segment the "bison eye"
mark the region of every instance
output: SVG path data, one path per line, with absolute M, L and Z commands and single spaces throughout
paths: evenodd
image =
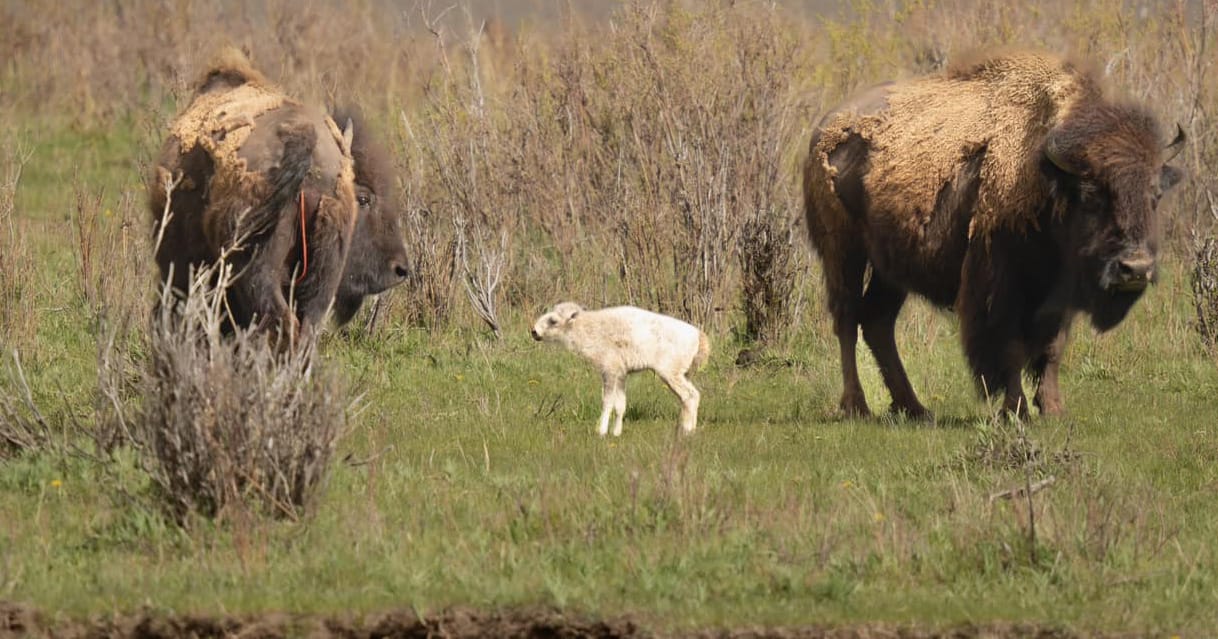
M 371 197 L 365 194 L 361 194 L 357 196 L 357 201 L 360 207 L 366 207 L 370 205 L 371 201 Z

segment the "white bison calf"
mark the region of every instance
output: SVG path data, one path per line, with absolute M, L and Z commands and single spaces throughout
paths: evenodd
M 648 369 L 653 370 L 681 400 L 680 426 L 686 434 L 695 430 L 700 394 L 686 376 L 706 362 L 709 352 L 709 339 L 699 328 L 675 318 L 628 306 L 615 307 L 598 310 L 584 310 L 578 303 L 562 302 L 536 320 L 531 332 L 535 340 L 557 342 L 594 363 L 601 370 L 603 381 L 603 408 L 599 422 L 598 435 L 606 436 L 611 412 L 617 412 L 612 435 L 620 436 L 626 405 L 625 384 L 628 373 Z

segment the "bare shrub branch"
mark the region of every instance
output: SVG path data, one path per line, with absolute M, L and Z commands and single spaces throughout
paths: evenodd
M 454 221 L 457 240 L 457 256 L 462 268 L 464 288 L 477 316 L 487 324 L 497 338 L 502 337 L 496 302 L 497 292 L 503 280 L 503 273 L 508 266 L 509 238 L 506 231 L 501 231 L 498 246 L 488 245 L 484 231 L 474 230 L 473 247 L 471 251 L 467 222 L 459 218 Z M 471 267 L 471 259 L 474 263 Z

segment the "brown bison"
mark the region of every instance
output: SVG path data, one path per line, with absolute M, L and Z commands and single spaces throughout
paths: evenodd
M 897 352 L 894 324 L 909 291 L 943 307 L 955 305 L 967 358 L 983 392 L 1003 393 L 1006 410 L 1028 413 L 1020 375 L 1025 369 L 1039 382 L 1035 402 L 1043 415 L 1062 412 L 1058 371 L 1072 318 L 1083 312 L 1101 332 L 1117 326 L 1156 275 L 1159 197 L 1181 178 L 1180 172 L 1167 164 L 1184 142 L 1182 129 L 1165 150 L 1156 121 L 1143 107 L 1108 100 L 1094 75 L 1067 61 L 1038 53 L 1003 53 L 957 65 L 943 73 L 872 88 L 825 115 L 812 136 L 803 175 L 806 219 L 811 240 L 823 263 L 828 302 L 839 342 L 844 389 L 839 407 L 849 416 L 870 414 L 855 366 L 858 327 L 876 358 L 895 410 L 920 418 L 928 414 L 914 392 Z
M 354 113 L 340 113 L 336 119 L 347 124 L 341 132 L 332 117 L 289 98 L 254 69 L 239 51 L 225 50 L 199 81 L 191 103 L 173 122 L 148 188 L 155 235 L 159 240 L 156 255 L 163 282 L 170 282 L 179 294 L 189 289 L 192 268 L 224 259 L 236 274 L 226 294 L 230 313 L 238 326 L 284 327 L 290 336 L 315 329 L 333 304 L 339 324 L 352 318 L 366 295 L 378 293 L 402 282 L 407 274 L 407 258 L 389 188 L 388 161 Z

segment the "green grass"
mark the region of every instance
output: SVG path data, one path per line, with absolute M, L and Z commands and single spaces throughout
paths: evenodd
M 974 397 L 952 317 L 914 303 L 904 313 L 899 339 L 916 387 L 940 421 L 929 425 L 896 420 L 838 421 L 832 415 L 840 388 L 836 350 L 818 303 L 780 361 L 744 370 L 733 367 L 736 345 L 720 334 L 709 368 L 693 378 L 704 394 L 697 436 L 676 438 L 677 403 L 650 373 L 631 377 L 624 436 L 604 440 L 593 435 L 600 404 L 598 375 L 571 354 L 529 340 L 529 313 L 510 311 L 503 341 L 461 326 L 436 335 L 392 324 L 374 335 L 332 335 L 323 346 L 328 365 L 341 369 L 364 401 L 338 456 L 366 464 L 337 463 L 312 517 L 301 523 L 235 520 L 182 532 L 142 505 L 115 494 L 116 485 L 139 497 L 147 486 L 126 458 L 116 478 L 90 463 L 46 454 L 0 461 L 0 597 L 78 616 L 142 608 L 198 612 L 288 610 L 315 612 L 370 611 L 406 605 L 425 610 L 456 604 L 491 607 L 544 603 L 601 616 L 629 614 L 658 627 L 889 621 L 942 625 L 985 620 L 1028 620 L 1088 629 L 1197 633 L 1217 625 L 1218 437 L 1214 407 L 1218 374 L 1187 325 L 1191 313 L 1184 268 L 1174 265 L 1118 331 L 1100 337 L 1080 324 L 1063 370 L 1068 419 L 1034 421 L 1026 430 L 1042 458 L 1028 470 L 1037 478 L 1055 474 L 1058 483 L 1035 496 L 1036 546 L 1030 546 L 1025 502 L 988 504 L 987 495 L 1025 483 L 1025 466 L 1003 463 L 1020 441 L 1015 427 L 992 421 L 992 407 Z M 90 419 L 96 342 L 76 283 L 68 211 L 73 197 L 55 164 L 80 151 L 85 182 L 110 185 L 107 199 L 139 183 L 133 167 L 107 162 L 127 144 L 104 136 L 64 140 L 55 132 L 34 141 L 39 154 L 20 195 L 26 231 L 40 247 L 38 336 L 24 356 L 42 407 L 62 424 L 65 411 Z M 864 350 L 860 361 L 873 410 L 888 404 L 873 361 Z

